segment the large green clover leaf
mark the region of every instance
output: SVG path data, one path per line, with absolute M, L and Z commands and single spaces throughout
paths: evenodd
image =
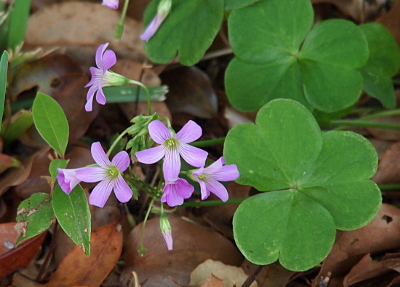
M 356 102 L 361 92 L 363 81 L 361 74 L 356 69 L 362 67 L 368 59 L 368 46 L 364 35 L 358 26 L 349 21 L 338 19 L 324 21 L 311 28 L 313 23 L 313 10 L 310 0 L 269 0 L 259 2 L 233 11 L 228 19 L 229 35 L 232 47 L 236 56 L 227 68 L 225 82 L 228 97 L 233 106 L 242 111 L 249 111 L 258 109 L 264 104 L 275 98 L 287 98 L 294 99 L 311 109 L 315 108 L 321 111 L 329 113 L 345 109 Z
M 381 202 L 381 193 L 376 184 L 370 180 L 377 168 L 377 155 L 372 145 L 362 136 L 352 132 L 338 131 L 321 132 L 310 111 L 296 101 L 285 99 L 278 99 L 270 102 L 260 109 L 256 119 L 256 124 L 248 123 L 236 126 L 228 133 L 225 143 L 224 156 L 228 164 L 235 163 L 240 171 L 238 183 L 253 186 L 260 191 L 267 191 L 248 198 L 239 207 L 234 216 L 234 234 L 237 245 L 246 258 L 256 264 L 269 264 L 279 259 L 284 268 L 296 271 L 306 270 L 316 265 L 324 259 L 329 252 L 334 241 L 336 229 L 345 230 L 352 230 L 366 225 L 378 212 Z
M 224 0 L 174 0 L 172 2 L 171 11 L 156 33 L 144 46 L 148 56 L 153 61 L 159 63 L 167 63 L 178 54 L 180 63 L 190 66 L 195 64 L 201 59 L 205 52 L 211 45 L 220 28 L 223 19 L 224 9 Z M 153 0 L 146 9 L 144 16 L 144 24 L 146 28 L 157 12 L 157 6 L 161 0 Z
M 392 80 L 392 78 L 398 71 L 400 67 L 400 55 L 399 48 L 395 40 L 388 30 L 382 25 L 375 23 L 369 23 L 360 26 L 368 42 L 369 50 L 369 58 L 365 66 L 360 69 L 364 81 L 363 90 L 373 97 L 374 97 L 381 101 L 386 108 L 394 108 L 396 105 L 396 98 Z

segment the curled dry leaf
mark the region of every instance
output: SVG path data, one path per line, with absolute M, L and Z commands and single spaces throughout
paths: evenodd
M 140 283 L 146 281 L 146 285 L 153 286 L 176 287 L 176 285 L 170 278 L 170 277 L 180 284 L 187 285 L 189 282 L 190 273 L 201 263 L 208 259 L 218 260 L 229 265 L 239 266 L 244 259 L 233 243 L 212 229 L 189 222 L 181 218 L 170 216 L 168 218 L 172 228 L 172 235 L 174 242 L 173 251 L 168 251 L 160 231 L 159 222 L 158 218 L 151 219 L 146 224 L 143 242 L 147 250 L 146 254 L 142 257 L 137 253 L 140 246 L 140 235 L 142 224 L 140 224 L 134 228 L 129 236 L 126 247 L 126 264 L 121 278 L 123 282 L 127 281 L 131 272 L 134 271 L 138 274 Z
M 377 173 L 372 178 L 376 183 L 380 184 L 396 182 L 400 182 L 400 141 L 389 146 L 386 150 L 382 155 L 379 161 Z
M 41 154 L 48 151 L 50 147 L 46 147 L 42 148 L 43 149 L 36 150 L 29 155 L 23 157 L 19 157 L 21 164 L 19 167 L 13 167 L 4 172 L 0 178 L 0 195 L 7 191 L 9 187 L 14 186 L 20 185 L 22 183 L 28 178 L 32 168 L 32 164 L 36 157 Z
M 343 283 L 344 287 L 348 287 L 349 286 L 365 280 L 379 276 L 388 273 L 392 271 L 385 266 L 384 261 L 379 260 L 375 260 L 372 258 L 370 253 L 368 253 L 356 264 L 344 278 Z
M 381 140 L 394 141 L 400 141 L 400 132 L 399 130 L 389 129 L 388 129 L 366 128 L 367 131 L 374 137 Z M 391 117 L 386 117 L 373 119 L 373 122 L 392 124 L 398 124 L 400 120 L 400 116 L 389 116 Z
M 328 272 L 332 272 L 332 277 L 339 277 L 347 274 L 360 260 L 366 254 L 374 252 L 381 252 L 386 251 L 400 247 L 400 218 L 400 209 L 383 203 L 382 207 L 372 222 L 362 228 L 352 231 L 344 231 L 334 245 L 330 253 L 324 261 L 321 269 L 313 284 L 314 287 L 318 285 L 319 278 Z
M 38 60 L 24 64 L 18 69 L 14 78 L 11 93 L 12 101 L 17 101 L 19 95 L 24 91 L 37 87 L 37 91 L 44 93 L 54 98 L 61 106 L 68 120 L 70 129 L 70 140 L 77 140 L 85 134 L 89 126 L 97 114 L 97 104 L 94 112 L 88 113 L 84 110 L 87 90 L 83 87 L 88 83 L 89 79 L 72 59 L 65 55 L 55 54 L 51 54 Z
M 211 260 L 209 259 L 197 266 L 195 270 L 191 273 L 189 286 L 199 286 L 197 285 L 206 286 L 214 286 L 206 283 L 211 278 L 215 277 L 220 280 L 214 280 L 215 282 L 222 281 L 220 286 L 231 287 L 237 286 L 241 286 L 246 280 L 248 276 L 245 273 L 242 268 L 234 266 L 230 266 L 218 261 Z M 255 281 L 249 286 L 253 287 L 257 287 L 258 285 Z M 220 285 L 215 285 L 216 286 Z
M 0 224 L 0 282 L 4 276 L 5 276 L 18 268 L 23 268 L 27 266 L 34 256 L 38 251 L 44 239 L 47 232 L 44 232 L 36 236 L 21 243 L 18 247 L 14 248 L 18 236 L 14 229 L 15 222 L 8 223 Z
M 375 21 L 383 25 L 389 30 L 396 40 L 399 46 L 400 46 L 400 16 L 399 18 L 400 12 L 400 2 L 398 1 L 394 1 L 394 5 L 390 11 L 386 14 L 379 18 Z
M 279 261 L 271 264 L 265 265 L 257 275 L 256 278 L 259 287 L 268 287 L 272 286 L 277 287 L 284 287 L 288 283 L 290 279 L 296 272 L 291 271 L 286 269 L 279 264 Z M 259 266 L 252 263 L 247 260 L 245 260 L 242 265 L 243 270 L 249 275 L 253 273 Z
M 48 283 L 43 285 L 45 287 L 81 286 L 100 286 L 103 281 L 111 271 L 113 269 L 119 258 L 122 250 L 122 232 L 119 223 L 114 223 L 96 229 L 91 235 L 91 252 L 90 256 L 86 256 L 79 246 L 75 246 L 60 264 Z
M 335 6 L 344 14 L 351 17 L 352 18 L 358 22 L 362 22 L 365 18 L 363 6 L 363 0 L 312 0 L 313 5 L 314 4 L 320 4 L 322 3 L 331 4 Z
M 140 36 L 143 29 L 142 24 L 130 18 L 126 18 L 122 37 L 119 41 L 114 39 L 115 29 L 120 18 L 120 12 L 111 9 L 107 9 L 98 2 L 94 3 L 75 1 L 70 2 L 59 3 L 44 8 L 33 14 L 29 19 L 26 36 L 25 44 L 33 46 L 62 46 L 66 47 L 70 46 L 73 49 L 72 54 L 78 59 L 85 61 L 94 57 L 94 48 L 106 42 L 110 42 L 110 46 L 116 49 L 116 53 L 124 57 L 141 61 L 145 60 L 145 54 Z M 84 53 L 84 47 L 91 46 L 89 53 Z
M 191 67 L 181 67 L 169 70 L 162 73 L 161 76 L 162 82 L 169 86 L 169 91 L 166 102 L 172 113 L 187 113 L 202 118 L 210 119 L 216 117 L 218 110 L 218 103 L 217 96 L 207 75 L 198 68 L 193 66 Z

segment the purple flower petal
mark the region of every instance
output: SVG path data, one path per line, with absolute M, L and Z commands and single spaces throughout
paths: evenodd
M 132 197 L 132 191 L 121 175 L 118 175 L 118 177 L 115 182 L 114 188 L 114 192 L 117 198 L 120 202 L 128 202 Z
M 237 179 L 240 175 L 236 165 L 234 164 L 230 165 L 229 165 L 221 167 L 221 169 L 213 174 L 213 178 L 216 180 L 221 181 L 232 181 Z
M 80 180 L 86 182 L 97 182 L 101 181 L 105 179 L 107 175 L 107 170 L 101 167 L 86 167 L 76 171 L 76 177 Z
M 161 199 L 161 202 L 166 202 L 169 206 L 173 207 L 179 205 L 180 205 L 183 203 L 184 199 L 177 194 L 177 191 L 175 185 L 166 185 L 164 188 L 164 193 Z
M 89 197 L 89 204 L 94 205 L 102 208 L 105 204 L 109 197 L 114 186 L 114 183 L 110 180 L 102 180 L 92 191 L 92 192 Z
M 208 153 L 205 151 L 199 148 L 186 144 L 181 144 L 180 150 L 179 151 L 184 160 L 191 165 L 195 167 L 200 167 L 204 166 Z
M 108 70 L 109 69 L 114 65 L 115 65 L 117 60 L 115 52 L 111 50 L 108 50 L 104 52 L 102 61 L 103 60 L 101 68 L 104 70 Z
M 227 201 L 229 197 L 227 190 L 224 185 L 223 185 L 219 182 L 213 179 L 209 179 L 206 183 L 206 188 L 209 192 L 213 193 L 223 201 Z M 202 200 L 203 198 L 203 190 L 202 192 Z
M 104 68 L 103 67 L 103 54 L 108 46 L 109 44 L 110 43 L 100 44 L 96 51 L 95 58 L 96 66 L 100 69 Z
M 92 111 L 93 102 L 94 94 L 97 90 L 97 87 L 95 86 L 91 86 L 89 89 L 87 96 L 87 101 L 85 105 L 85 110 L 88 112 Z
M 140 37 L 143 41 L 149 41 L 154 35 L 157 31 L 160 26 L 166 17 L 159 16 L 158 13 L 152 20 Z
M 135 154 L 136 157 L 139 162 L 147 164 L 152 164 L 161 160 L 164 155 L 165 155 L 165 150 L 163 145 L 155 147 L 149 149 L 137 152 Z
M 103 0 L 102 5 L 107 7 L 111 9 L 118 9 L 119 1 L 120 0 Z
M 105 95 L 101 86 L 99 86 L 97 90 L 96 99 L 97 102 L 102 105 L 105 105 L 106 101 L 106 99 Z
M 192 194 L 194 190 L 194 187 L 187 182 L 186 180 L 178 178 L 176 181 L 167 182 L 164 188 L 164 193 L 161 199 L 161 202 L 167 202 L 168 205 L 172 207 L 177 205 L 181 205 L 183 203 L 183 199 L 189 198 Z
M 203 181 L 199 181 L 199 183 L 201 190 L 201 199 L 204 200 L 208 198 L 210 194 L 210 192 L 207 188 L 207 186 L 205 182 Z
M 191 120 L 189 122 L 185 124 L 182 128 L 174 137 L 183 143 L 189 143 L 194 141 L 201 137 L 202 133 L 202 129 L 201 128 L 198 124 Z
M 171 138 L 171 133 L 168 129 L 161 121 L 157 120 L 153 121 L 148 125 L 149 133 L 151 137 L 156 143 L 161 144 L 166 140 L 170 138 Z
M 63 191 L 67 194 L 69 194 L 80 182 L 80 181 L 76 176 L 76 171 L 80 169 L 63 169 L 59 168 L 57 169 L 58 173 L 56 176 L 59 185 Z
M 94 142 L 93 144 L 92 142 L 91 150 L 92 156 L 95 161 L 100 167 L 105 168 L 111 165 L 111 163 L 109 159 L 105 153 L 100 143 L 101 142 Z
M 185 199 L 190 198 L 194 191 L 194 187 L 190 184 L 184 179 L 178 178 L 175 182 L 175 184 L 177 188 L 178 194 Z
M 166 150 L 163 166 L 164 177 L 166 181 L 177 179 L 179 174 L 181 166 L 181 163 L 178 151 L 173 149 L 174 150 Z
M 124 172 L 128 167 L 130 163 L 130 159 L 128 153 L 124 151 L 121 151 L 115 155 L 111 162 L 117 168 L 119 172 Z
M 162 234 L 164 239 L 167 246 L 168 251 L 173 249 L 173 242 L 172 233 L 170 232 L 163 232 Z

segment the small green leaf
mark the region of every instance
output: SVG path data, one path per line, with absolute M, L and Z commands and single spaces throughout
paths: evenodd
M 270 0 L 257 2 L 253 5 L 234 10 L 228 20 L 230 37 L 233 50 L 237 58 L 233 58 L 226 71 L 225 82 L 227 95 L 233 106 L 242 111 L 250 111 L 258 109 L 271 100 L 278 98 L 289 98 L 300 102 L 311 110 L 315 108 L 327 114 L 346 109 L 357 101 L 362 89 L 362 76 L 356 69 L 364 65 L 368 57 L 368 48 L 366 40 L 359 27 L 347 20 L 336 19 L 324 21 L 316 25 L 311 29 L 313 22 L 313 13 L 310 0 L 290 0 L 284 1 Z
M 3 51 L 0 61 L 0 125 L 2 122 L 3 115 L 4 111 L 5 97 L 6 88 L 7 84 L 7 80 L 8 60 L 8 53 L 7 51 Z M 0 127 L 1 129 L 1 124 Z
M 388 30 L 382 25 L 375 23 L 369 23 L 360 26 L 367 40 L 370 53 L 367 63 L 359 70 L 363 77 L 363 90 L 371 96 L 376 98 L 381 101 L 386 108 L 394 108 L 396 104 L 396 98 L 392 80 L 391 78 L 397 73 L 400 67 L 400 55 L 399 48 L 395 40 Z
M 24 41 L 28 20 L 30 11 L 31 4 L 31 0 L 26 0 L 22 1 L 15 1 L 13 9 L 11 11 L 10 16 L 8 35 L 8 48 L 13 49 L 22 44 Z
M 250 123 L 239 125 L 230 130 L 225 141 L 224 156 L 228 165 L 235 162 L 241 175 L 236 181 L 241 184 L 250 185 L 261 191 L 268 191 L 246 199 L 239 207 L 234 216 L 234 234 L 237 245 L 246 258 L 256 264 L 264 265 L 272 263 L 278 259 L 285 268 L 295 271 L 302 271 L 313 267 L 323 260 L 330 250 L 335 238 L 335 229 L 352 230 L 366 225 L 377 213 L 381 204 L 381 193 L 376 184 L 370 180 L 377 168 L 377 156 L 374 148 L 369 141 L 356 133 L 335 131 L 321 133 L 318 124 L 310 112 L 296 101 L 284 99 L 278 99 L 270 102 L 260 109 L 256 119 L 256 124 Z
M 149 57 L 153 62 L 162 63 L 167 63 L 178 54 L 180 63 L 190 66 L 195 64 L 202 58 L 206 51 L 211 45 L 220 28 L 223 19 L 224 9 L 224 0 L 174 0 L 169 14 L 153 37 L 143 45 Z M 148 6 L 144 15 L 144 25 L 146 28 L 157 13 L 157 6 L 161 0 L 153 0 Z
M 37 94 L 32 107 L 33 120 L 38 131 L 45 141 L 62 157 L 64 156 L 66 148 L 68 141 L 69 131 L 69 127 L 67 119 L 61 107 L 54 99 L 49 96 L 42 93 L 37 93 Z
M 49 167 L 49 172 L 51 176 L 53 184 L 56 180 L 56 176 L 58 173 L 57 169 L 60 168 L 65 169 L 67 165 L 69 161 L 70 160 L 59 159 L 55 159 L 51 161 Z
M 10 144 L 25 132 L 28 128 L 32 126 L 33 122 L 33 117 L 31 111 L 21 110 L 12 116 L 11 121 L 5 130 L 4 126 L 5 128 L 4 122 L 2 126 L 1 136 L 3 137 L 4 145 L 8 146 Z
M 17 223 L 16 229 L 18 230 L 21 235 L 16 243 L 19 244 L 25 240 L 33 237 L 41 233 L 49 228 L 53 221 L 54 217 L 52 206 L 51 198 L 48 194 L 44 193 L 36 193 L 31 195 L 27 200 L 22 201 L 18 208 L 16 217 Z
M 61 227 L 72 240 L 76 244 L 88 255 L 90 255 L 90 246 L 91 224 L 91 216 L 88 204 L 88 201 L 84 191 L 80 185 L 78 185 L 72 190 L 70 194 L 67 194 L 57 185 L 54 190 L 53 195 L 53 209 L 57 219 Z
M 278 0 L 258 1 L 253 5 L 242 8 L 233 11 L 228 19 L 229 37 L 232 48 L 237 57 L 247 62 L 257 64 L 266 64 L 272 62 L 281 62 L 285 59 L 296 56 L 299 51 L 300 46 L 313 24 L 313 10 L 310 0 L 288 0 L 284 1 Z

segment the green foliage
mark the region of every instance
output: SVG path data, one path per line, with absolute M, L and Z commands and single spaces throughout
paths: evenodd
M 399 48 L 395 40 L 388 30 L 382 25 L 375 23 L 369 23 L 360 26 L 367 40 L 369 48 L 369 58 L 365 66 L 360 69 L 364 82 L 363 89 L 365 92 L 381 101 L 386 108 L 395 108 L 396 104 L 396 97 L 392 81 L 392 77 L 397 73 L 400 67 L 400 55 Z
M 229 29 L 229 36 L 233 50 L 236 56 L 227 68 L 225 81 L 228 98 L 235 107 L 243 111 L 249 111 L 258 109 L 263 105 L 273 99 L 280 98 L 289 98 L 298 101 L 310 109 L 315 108 L 324 112 L 330 113 L 345 109 L 356 102 L 362 89 L 362 76 L 356 69 L 361 67 L 366 63 L 368 56 L 368 47 L 364 35 L 360 29 L 350 21 L 335 19 L 324 21 L 311 28 L 313 23 L 313 9 L 309 0 L 291 0 L 285 1 L 267 0 L 233 11 L 228 19 Z
M 260 0 L 225 0 L 225 9 L 227 10 L 231 10 L 241 8 L 257 2 Z
M 51 205 L 51 199 L 49 195 L 45 193 L 35 193 L 30 197 L 26 200 L 22 201 L 18 208 L 16 220 L 17 220 L 17 229 L 20 230 L 21 235 L 16 243 L 19 244 L 25 240 L 33 237 L 41 233 L 49 228 L 52 223 L 54 218 L 54 214 Z
M 61 107 L 54 99 L 49 96 L 42 93 L 37 93 L 37 94 L 32 107 L 32 111 L 34 123 L 38 131 L 44 140 L 62 157 L 64 156 L 66 148 L 68 141 L 69 131 L 69 127 L 67 119 Z
M 205 52 L 211 45 L 220 28 L 223 19 L 224 9 L 224 0 L 174 0 L 172 3 L 171 11 L 156 33 L 144 46 L 148 56 L 152 61 L 160 63 L 167 63 L 178 54 L 180 63 L 190 66 L 196 63 L 201 59 Z M 157 6 L 161 0 L 153 0 L 148 6 L 144 15 L 144 26 L 147 27 L 157 12 Z
M 381 205 L 381 193 L 376 184 L 370 180 L 377 168 L 377 156 L 374 148 L 366 139 L 356 133 L 333 131 L 322 134 L 316 121 L 307 109 L 297 102 L 285 99 L 278 99 L 270 102 L 260 109 L 256 119 L 256 124 L 249 123 L 236 126 L 227 134 L 224 153 L 227 164 L 236 163 L 241 175 L 237 182 L 241 184 L 251 185 L 260 191 L 267 191 L 246 199 L 239 207 L 234 216 L 234 234 L 237 245 L 246 258 L 252 262 L 260 265 L 272 263 L 278 259 L 285 268 L 296 271 L 306 270 L 318 264 L 329 253 L 335 238 L 335 229 L 351 230 L 364 226 L 375 216 Z
M 8 60 L 8 56 L 9 56 L 7 51 L 3 51 L 2 55 L 0 59 L 0 125 L 2 121 L 4 111 L 5 97 L 6 90 L 7 84 L 7 80 Z M 1 129 L 1 124 L 0 126 Z
M 2 139 L 3 137 L 4 145 L 7 146 L 10 144 L 25 132 L 28 128 L 32 126 L 33 122 L 33 117 L 31 112 L 24 110 L 20 110 L 17 114 L 13 115 L 12 120 L 8 125 L 2 124 L 1 135 Z M 7 126 L 7 128 L 4 127 Z
M 5 12 L 5 17 L 4 21 L 1 26 L 0 35 L 0 47 L 3 49 L 7 49 L 16 50 L 17 47 L 22 45 L 24 41 L 28 20 L 31 4 L 31 0 L 22 0 L 14 1 L 12 6 Z
M 60 225 L 65 232 L 73 241 L 76 244 L 88 255 L 90 255 L 90 245 L 91 223 L 91 216 L 86 195 L 84 191 L 80 185 L 78 185 L 72 190 L 70 194 L 67 194 L 57 185 L 54 190 L 52 200 L 53 198 L 53 210 Z

